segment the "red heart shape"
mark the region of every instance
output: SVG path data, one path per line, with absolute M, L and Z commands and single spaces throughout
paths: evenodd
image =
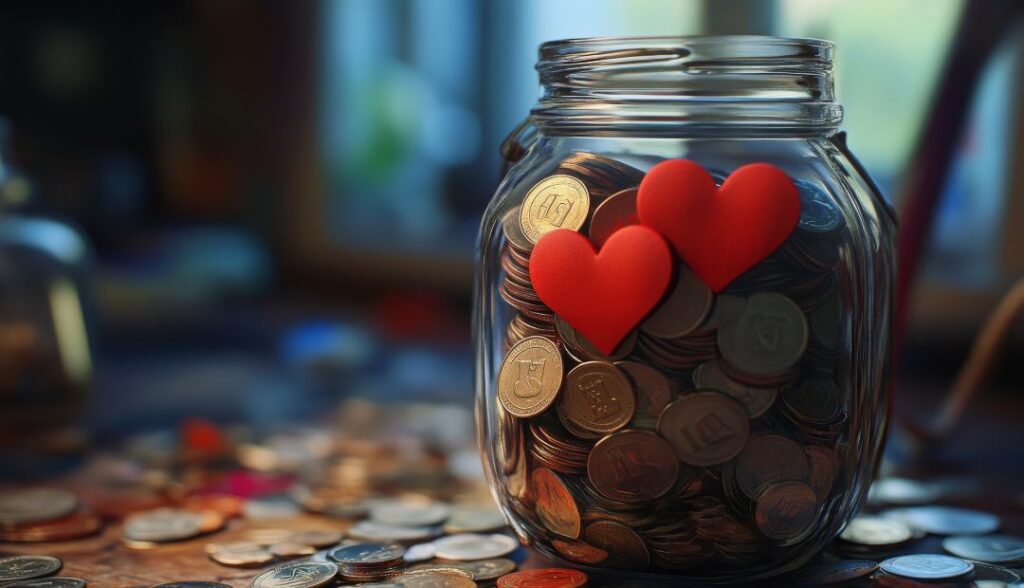
M 710 174 L 701 165 L 688 160 L 678 159 L 661 162 L 650 169 L 640 184 L 637 199 L 638 214 L 642 223 L 655 229 L 663 235 L 692 270 L 717 294 L 736 278 L 767 257 L 786 240 L 798 223 L 800 216 L 800 201 L 798 189 L 785 172 L 774 166 L 764 163 L 747 164 L 734 171 L 719 188 Z
M 659 302 L 669 285 L 674 266 L 671 251 L 664 239 L 655 230 L 639 225 L 631 225 L 614 232 L 605 242 L 599 253 L 588 239 L 578 232 L 562 229 L 546 233 L 535 245 L 530 258 L 529 269 L 534 288 L 541 300 L 572 327 L 605 354 L 611 354 L 625 337 Z

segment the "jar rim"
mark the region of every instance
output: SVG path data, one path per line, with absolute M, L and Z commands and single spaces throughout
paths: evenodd
M 729 34 L 731 35 L 640 35 L 577 37 L 546 41 L 539 46 L 540 58 L 553 57 L 565 54 L 565 49 L 577 48 L 583 50 L 613 45 L 627 45 L 638 48 L 654 46 L 685 46 L 718 44 L 728 46 L 741 45 L 748 48 L 756 46 L 781 46 L 815 48 L 830 51 L 835 50 L 835 44 L 827 40 L 810 37 Z

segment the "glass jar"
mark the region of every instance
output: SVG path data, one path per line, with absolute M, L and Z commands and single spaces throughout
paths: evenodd
M 478 435 L 490 489 L 522 541 L 549 557 L 626 583 L 631 580 L 727 582 L 755 580 L 791 571 L 824 548 L 858 509 L 878 464 L 889 411 L 889 338 L 895 217 L 844 143 L 841 108 L 834 100 L 831 44 L 819 40 L 745 37 L 603 38 L 548 42 L 540 48 L 541 99 L 501 149 L 510 165 L 483 218 L 479 242 L 474 321 Z

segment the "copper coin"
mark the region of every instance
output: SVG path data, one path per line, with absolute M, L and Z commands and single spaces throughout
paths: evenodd
M 879 567 L 877 562 L 865 560 L 842 560 L 831 562 L 822 562 L 804 567 L 793 575 L 793 579 L 796 584 L 802 586 L 815 586 L 843 584 L 859 578 L 864 578 L 875 572 Z
M 497 582 L 497 588 L 581 588 L 586 586 L 588 579 L 587 575 L 580 571 L 561 568 L 548 568 L 522 571 L 500 577 Z
M 755 521 L 759 530 L 767 537 L 781 541 L 791 540 L 799 537 L 813 525 L 818 513 L 818 502 L 812 489 L 805 482 L 787 481 L 771 485 L 762 492 L 756 501 Z
M 579 537 L 581 530 L 581 517 L 579 509 L 572 494 L 558 475 L 550 469 L 544 468 L 538 468 L 531 473 L 531 482 L 536 498 L 536 512 L 542 523 L 551 531 L 564 537 L 575 539 Z
M 754 419 L 763 415 L 774 403 L 777 397 L 777 389 L 769 387 L 753 387 L 736 381 L 728 377 L 716 361 L 702 363 L 696 368 L 692 375 L 694 383 L 697 388 L 712 390 L 724 393 L 737 400 L 744 408 L 749 418 Z
M 610 236 L 619 229 L 634 224 L 639 224 L 640 220 L 637 211 L 637 188 L 634 187 L 619 191 L 609 197 L 596 207 L 591 220 L 589 232 L 589 237 L 595 248 L 599 250 Z
M 750 296 L 743 314 L 734 322 L 723 326 L 718 332 L 718 345 L 723 358 L 736 369 L 750 375 L 773 375 L 781 373 L 793 367 L 803 355 L 807 345 L 808 335 L 808 326 L 803 312 L 792 300 L 779 294 L 761 292 Z
M 283 543 L 275 543 L 269 546 L 268 551 L 275 556 L 283 558 L 291 558 L 311 555 L 318 551 L 313 546 L 301 543 L 285 542 Z
M 609 556 L 607 566 L 628 569 L 646 569 L 650 563 L 650 554 L 646 545 L 641 537 L 629 527 L 621 523 L 608 520 L 592 522 L 584 529 L 583 536 L 585 541 L 608 552 Z
M 823 501 L 829 494 L 839 471 L 839 458 L 833 450 L 819 445 L 810 445 L 803 448 L 810 466 L 809 481 L 810 486 L 819 500 Z
M 612 364 L 605 362 L 593 361 L 579 364 L 567 374 L 560 405 L 565 417 L 579 427 L 597 433 L 610 433 L 622 428 L 631 421 L 635 413 L 636 403 L 630 382 L 622 372 Z
M 93 535 L 102 530 L 103 526 L 102 520 L 96 515 L 88 511 L 80 510 L 67 517 L 9 528 L 0 528 L 0 540 L 14 542 L 36 542 L 67 541 Z
M 803 481 L 807 479 L 810 471 L 807 457 L 800 445 L 781 435 L 768 434 L 751 437 L 736 460 L 736 481 L 741 490 L 750 498 L 755 498 L 764 487 L 777 482 L 790 480 Z
M 608 558 L 609 554 L 606 550 L 599 548 L 582 541 L 570 541 L 554 539 L 551 544 L 557 552 L 563 557 L 574 562 L 590 565 L 595 565 L 603 562 Z
M 723 463 L 738 455 L 743 448 L 749 433 L 749 420 L 743 407 L 733 399 L 717 392 L 701 391 L 685 396 L 669 404 L 658 419 L 658 433 L 672 445 L 679 459 L 684 463 L 703 467 Z
M 228 550 L 218 551 L 209 554 L 210 559 L 222 565 L 233 567 L 259 567 L 274 560 L 275 556 L 269 550 L 262 548 L 258 548 L 249 551 L 233 550 Z
M 498 378 L 498 397 L 504 409 L 516 417 L 525 418 L 535 416 L 545 411 L 555 400 L 562 385 L 563 365 L 561 356 L 556 345 L 544 337 L 530 337 L 521 341 L 513 347 L 503 361 Z
M 710 288 L 690 270 L 684 266 L 680 266 L 674 287 L 660 304 L 640 325 L 640 329 L 646 334 L 663 339 L 675 339 L 683 337 L 697 330 L 701 325 L 711 308 L 714 296 Z
M 556 229 L 580 230 L 587 218 L 590 208 L 590 197 L 587 187 L 578 179 L 570 175 L 559 174 L 548 177 L 534 185 L 526 195 L 520 209 L 520 228 L 529 242 L 536 243 L 542 235 Z
M 670 401 L 672 397 L 672 385 L 668 377 L 658 370 L 646 364 L 634 361 L 618 361 L 614 365 L 624 372 L 633 385 L 636 401 L 636 409 L 633 421 L 655 421 Z
M 615 361 L 627 357 L 635 348 L 637 341 L 637 330 L 631 331 L 610 355 L 604 354 L 560 317 L 555 317 L 555 324 L 556 330 L 567 351 L 571 356 L 579 361 L 597 360 L 602 361 Z
M 589 455 L 587 462 L 588 477 L 596 490 L 610 499 L 625 502 L 642 502 L 659 498 L 672 489 L 678 476 L 679 461 L 671 445 L 659 436 L 649 431 L 627 430 L 606 437 L 597 443 Z

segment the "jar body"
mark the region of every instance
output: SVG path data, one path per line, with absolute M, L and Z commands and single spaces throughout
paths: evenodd
M 505 176 L 488 208 L 481 227 L 475 304 L 476 398 L 479 441 L 488 480 L 496 500 L 523 541 L 548 556 L 617 577 L 623 586 L 629 579 L 715 582 L 748 581 L 790 571 L 820 551 L 853 515 L 865 495 L 880 457 L 889 410 L 889 310 L 894 271 L 893 215 L 835 135 L 758 138 L 694 136 L 540 136 Z M 704 287 L 683 284 L 689 274 L 681 262 L 665 300 L 609 355 L 603 354 L 545 306 L 531 287 L 529 265 L 532 244 L 519 223 L 523 204 L 534 185 L 554 175 L 568 175 L 585 184 L 591 202 L 578 230 L 596 242 L 605 239 L 609 219 L 595 219 L 620 191 L 636 187 L 652 165 L 678 157 L 699 163 L 720 183 L 742 165 L 762 161 L 783 170 L 797 186 L 801 200 L 800 222 L 782 246 L 716 294 Z M 562 375 L 587 362 L 598 362 L 625 377 L 634 406 L 628 423 L 600 431 L 579 428 L 563 404 L 568 386 L 563 377 L 557 397 L 543 412 L 525 418 L 511 414 L 499 399 L 499 376 L 513 349 L 530 336 L 543 338 L 556 349 Z M 707 459 L 682 454 L 670 473 L 652 471 L 643 449 L 611 458 L 607 447 L 637 431 L 672 442 L 670 410 L 693 416 L 689 432 L 700 446 L 728 437 L 735 450 Z M 755 365 L 777 345 L 792 345 L 795 361 L 770 375 Z M 701 404 L 721 400 L 745 412 L 745 423 L 730 425 Z M 770 299 L 783 300 L 799 327 L 773 322 Z M 607 476 L 636 491 L 632 497 L 609 491 Z M 537 363 L 511 367 L 525 383 L 532 369 L 546 369 Z M 690 325 L 675 332 L 652 322 L 657 315 L 662 323 Z M 672 302 L 676 289 L 687 294 Z

